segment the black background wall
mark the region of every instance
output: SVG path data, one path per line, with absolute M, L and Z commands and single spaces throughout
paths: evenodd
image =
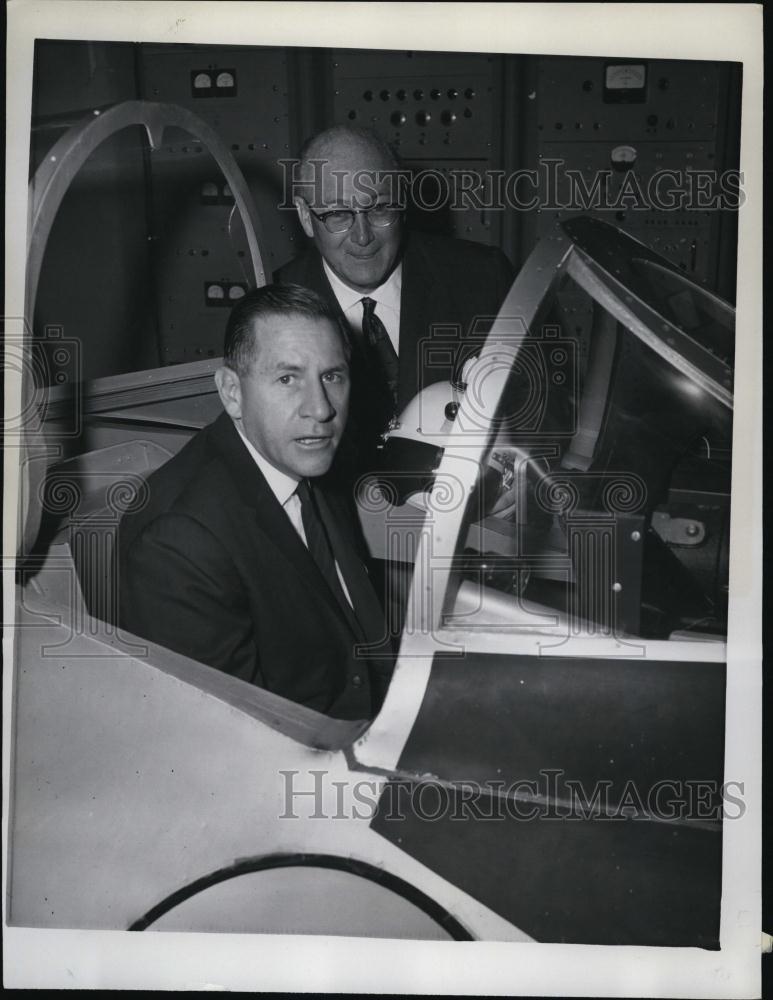
M 36 45 L 30 173 L 68 126 L 116 102 L 139 98 L 185 105 L 213 127 L 229 146 L 246 177 L 265 231 L 265 270 L 272 271 L 296 254 L 305 241 L 292 209 L 282 208 L 284 173 L 277 161 L 293 156 L 306 136 L 337 121 L 376 127 L 412 170 L 432 170 L 439 190 L 455 170 L 474 178 L 475 203 L 461 210 L 412 211 L 412 224 L 499 246 L 520 267 L 537 240 L 559 220 L 583 209 L 567 196 L 566 169 L 582 174 L 591 190 L 595 178 L 607 172 L 603 194 L 614 205 L 631 167 L 643 188 L 658 170 L 725 170 L 737 168 L 741 79 L 735 64 L 679 61 L 448 53 L 41 41 Z M 95 152 L 68 192 L 48 244 L 35 312 L 35 334 L 45 339 L 47 327 L 81 340 L 81 376 L 87 379 L 220 356 L 226 304 L 251 282 L 246 243 L 229 191 L 206 148 L 186 134 L 168 131 L 162 149 L 150 151 L 140 127 L 116 135 Z M 735 292 L 735 212 L 625 203 L 590 210 L 652 246 L 703 285 L 732 300 Z M 538 175 L 537 204 L 530 209 L 496 200 L 496 175 L 508 176 L 531 169 Z M 75 372 L 61 372 L 50 362 L 51 378 L 76 378 Z M 224 291 L 220 300 L 208 294 L 214 285 Z

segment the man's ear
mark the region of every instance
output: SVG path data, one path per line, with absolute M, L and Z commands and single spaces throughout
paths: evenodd
M 314 236 L 314 230 L 312 222 L 310 210 L 306 201 L 301 196 L 296 196 L 293 200 L 297 211 L 300 223 L 306 235 L 312 239 Z
M 242 407 L 242 395 L 239 375 L 229 367 L 224 366 L 216 370 L 214 377 L 218 393 L 224 409 L 233 420 L 241 419 Z

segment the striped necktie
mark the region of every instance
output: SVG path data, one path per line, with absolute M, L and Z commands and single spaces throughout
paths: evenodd
M 362 300 L 363 308 L 362 330 L 369 348 L 383 374 L 392 397 L 393 402 L 396 403 L 399 371 L 398 357 L 387 331 L 379 317 L 375 315 L 376 301 L 365 296 Z

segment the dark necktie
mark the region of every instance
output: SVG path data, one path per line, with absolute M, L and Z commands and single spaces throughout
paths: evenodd
M 398 357 L 390 339 L 387 331 L 379 317 L 375 315 L 376 302 L 372 298 L 365 297 L 361 300 L 363 305 L 363 312 L 362 329 L 369 348 L 384 376 L 394 403 L 396 403 L 397 394 L 399 366 Z
M 302 521 L 308 549 L 330 590 L 333 594 L 357 636 L 361 638 L 361 630 L 353 610 L 343 590 L 338 574 L 332 548 L 323 522 L 319 510 L 311 483 L 307 480 L 302 480 L 298 485 L 296 492 L 301 504 Z

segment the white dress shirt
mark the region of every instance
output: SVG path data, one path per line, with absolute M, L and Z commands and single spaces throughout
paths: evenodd
M 278 501 L 285 511 L 295 529 L 305 544 L 307 544 L 301 513 L 301 504 L 296 492 L 299 480 L 280 471 L 261 455 L 244 434 L 239 425 L 235 424 L 237 430 L 248 451 L 260 470 Z
M 270 488 L 287 515 L 293 527 L 305 545 L 308 546 L 303 524 L 301 503 L 296 491 L 300 480 L 279 470 L 268 461 L 252 444 L 245 436 L 239 425 L 235 423 L 236 428 L 245 446 L 261 472 Z M 349 603 L 353 607 L 349 592 L 337 561 L 335 560 L 336 571 L 343 591 Z
M 399 355 L 400 306 L 402 277 L 402 262 L 395 268 L 384 283 L 365 296 L 360 292 L 349 287 L 337 276 L 323 259 L 323 268 L 338 302 L 350 327 L 358 333 L 362 333 L 363 304 L 361 300 L 365 297 L 373 299 L 376 303 L 375 313 L 381 321 L 386 329 L 395 351 Z

